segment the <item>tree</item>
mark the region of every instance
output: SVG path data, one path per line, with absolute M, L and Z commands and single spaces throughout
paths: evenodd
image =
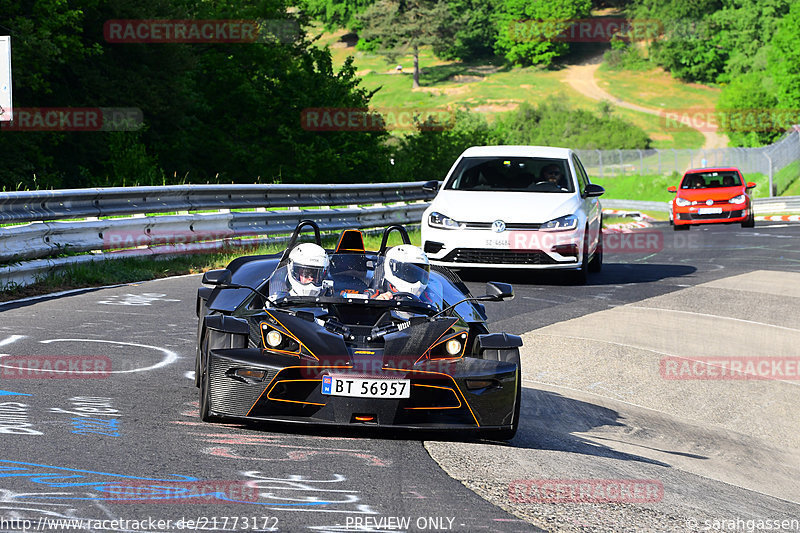
M 419 47 L 426 45 L 432 45 L 444 39 L 452 39 L 456 19 L 451 12 L 448 3 L 444 0 L 379 0 L 358 17 L 363 28 L 360 36 L 367 40 L 375 40 L 379 42 L 378 52 L 392 59 L 409 51 L 412 53 L 414 62 L 413 79 L 413 88 L 419 88 Z
M 556 0 L 542 1 L 520 0 L 502 0 L 498 17 L 499 34 L 495 46 L 496 51 L 511 62 L 523 65 L 530 65 L 534 64 L 549 65 L 555 58 L 564 54 L 569 50 L 569 43 L 558 40 L 558 36 L 569 27 L 571 21 L 589 16 L 591 7 L 591 0 Z

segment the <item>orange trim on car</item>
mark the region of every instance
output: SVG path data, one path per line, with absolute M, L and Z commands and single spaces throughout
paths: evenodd
M 416 384 L 412 384 L 412 386 L 421 387 L 435 388 L 439 389 L 448 390 L 454 394 L 455 398 L 458 402 L 458 406 L 442 407 L 410 407 L 404 408 L 410 410 L 432 410 L 453 409 L 457 409 L 461 407 L 462 403 L 458 396 L 452 388 L 439 386 Z
M 318 357 L 296 336 L 283 324 L 274 316 L 272 314 L 265 310 L 266 314 L 270 316 L 274 320 L 285 330 L 285 333 L 296 341 L 297 341 L 301 348 L 305 348 L 308 353 L 315 359 L 319 361 Z M 263 328 L 262 330 L 262 341 L 263 339 Z M 266 343 L 263 344 L 266 346 Z
M 420 370 L 414 370 L 389 368 L 385 368 L 382 370 L 389 370 L 402 372 L 406 373 L 412 372 L 430 374 L 439 375 L 448 378 L 453 382 L 454 390 L 458 391 L 462 399 L 473 417 L 477 426 L 480 427 L 479 423 L 465 396 L 458 386 L 453 377 L 447 374 L 436 372 Z
M 327 404 L 321 403 L 310 402 L 291 400 L 277 398 L 273 398 L 269 395 L 275 387 L 280 383 L 297 382 L 306 382 L 310 381 L 321 382 L 321 379 L 296 379 L 294 380 L 281 380 L 275 383 L 269 388 L 269 392 L 267 392 L 267 398 L 272 401 L 277 401 L 291 403 L 295 403 L 309 405 L 321 406 L 325 406 Z
M 312 368 L 341 369 L 351 369 L 353 366 L 332 366 L 328 367 L 322 366 L 291 366 L 289 367 L 285 367 L 279 370 L 267 385 L 259 396 L 248 411 L 248 413 L 244 416 L 250 416 L 250 414 L 261 399 L 267 391 L 271 391 L 272 386 L 275 382 L 278 376 L 283 372 L 287 370 L 301 368 L 305 369 Z

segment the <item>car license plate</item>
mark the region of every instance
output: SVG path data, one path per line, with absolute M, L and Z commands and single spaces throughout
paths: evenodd
M 698 210 L 698 214 L 702 215 L 707 214 L 720 214 L 723 212 L 722 208 L 699 208 Z
M 329 395 L 370 398 L 410 398 L 410 379 L 370 379 L 331 375 L 327 375 L 322 378 L 322 394 Z
M 485 242 L 485 246 L 489 248 L 502 248 L 506 249 L 510 248 L 509 240 L 507 238 L 503 239 L 502 237 L 498 239 L 487 239 Z

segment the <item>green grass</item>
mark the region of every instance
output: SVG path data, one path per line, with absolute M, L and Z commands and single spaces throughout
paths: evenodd
M 785 196 L 793 196 L 800 195 L 800 161 L 795 161 L 773 175 L 773 182 L 776 188 L 778 195 Z
M 593 177 L 592 182 L 604 187 L 607 192 L 600 198 L 613 199 L 651 201 L 662 201 L 667 202 L 673 198 L 674 194 L 667 191 L 667 187 L 679 185 L 681 177 L 674 174 L 670 176 L 652 175 L 631 175 L 608 177 L 603 178 Z M 744 174 L 745 180 L 755 182 L 758 186 L 751 191 L 752 198 L 768 197 L 768 178 L 761 174 Z
M 694 108 L 714 110 L 721 90 L 715 87 L 684 83 L 674 79 L 670 74 L 660 69 L 654 69 L 646 71 L 610 70 L 604 63 L 598 70 L 596 76 L 599 86 L 606 91 L 619 99 L 645 107 L 668 111 L 683 110 L 689 108 Z
M 64 267 L 39 279 L 36 283 L 25 286 L 11 286 L 3 287 L 0 293 L 0 302 L 72 289 L 128 283 L 179 275 L 200 273 L 215 268 L 223 268 L 237 257 L 245 255 L 272 254 L 286 249 L 284 244 L 258 246 L 244 252 L 240 250 L 228 253 L 187 254 L 160 259 L 146 258 L 125 258 Z M 380 247 L 381 235 L 371 235 L 364 235 L 365 247 L 369 250 L 376 250 Z M 335 247 L 338 236 L 323 237 L 323 245 L 327 248 Z M 419 231 L 410 231 L 409 236 L 413 244 L 420 245 L 421 236 Z M 398 233 L 394 231 L 387 242 L 390 246 L 402 243 Z
M 480 63 L 468 63 L 441 60 L 435 57 L 429 47 L 422 47 L 420 54 L 420 89 L 412 90 L 412 58 L 409 54 L 390 61 L 379 55 L 341 46 L 337 41 L 344 31 L 332 33 L 321 33 L 320 45 L 330 46 L 334 64 L 339 66 L 352 55 L 357 72 L 362 81 L 361 86 L 371 91 L 377 91 L 370 102 L 373 107 L 388 109 L 401 108 L 421 111 L 466 108 L 473 112 L 483 113 L 491 124 L 497 114 L 515 109 L 522 102 L 536 104 L 554 95 L 569 102 L 571 106 L 597 111 L 600 102 L 584 96 L 563 82 L 566 73 L 562 70 L 546 70 L 535 67 L 512 67 L 497 60 Z M 653 148 L 700 148 L 704 141 L 702 134 L 683 125 L 678 131 L 665 131 L 662 118 L 653 115 L 615 107 L 613 111 L 616 115 L 641 127 L 653 140 Z M 676 86 L 671 91 L 689 97 L 703 95 L 703 89 L 682 90 L 685 84 L 670 78 L 670 83 L 662 82 L 667 87 Z M 684 106 L 704 106 L 711 97 L 684 101 Z M 394 69 L 398 64 L 404 67 L 402 73 Z

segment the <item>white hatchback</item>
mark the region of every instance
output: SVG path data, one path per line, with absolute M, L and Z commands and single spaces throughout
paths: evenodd
M 564 269 L 572 271 L 576 282 L 585 283 L 588 271 L 599 271 L 603 263 L 602 212 L 598 197 L 604 193 L 604 188 L 591 183 L 577 155 L 571 149 L 530 146 L 481 146 L 468 148 L 453 165 L 430 206 L 424 213 L 421 224 L 422 246 L 432 263 L 453 268 L 481 268 Z M 439 182 L 429 182 L 425 188 L 435 190 Z

